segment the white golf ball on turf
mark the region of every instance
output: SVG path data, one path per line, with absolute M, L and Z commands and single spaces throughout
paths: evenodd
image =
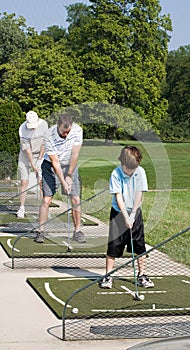
M 72 310 L 73 315 L 74 314 L 77 314 L 78 312 L 78 308 L 74 307 Z
M 142 294 L 140 297 L 141 300 L 144 300 L 145 298 L 144 294 L 143 296 Z

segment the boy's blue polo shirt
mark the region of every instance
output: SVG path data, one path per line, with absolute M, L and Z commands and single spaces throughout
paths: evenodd
M 144 169 L 140 166 L 139 165 L 131 176 L 129 176 L 123 172 L 121 165 L 116 168 L 113 171 L 110 178 L 110 192 L 113 196 L 112 197 L 112 206 L 115 210 L 119 212 L 120 210 L 117 204 L 116 198 L 116 194 L 119 193 L 123 194 L 123 198 L 125 203 L 126 210 L 130 211 L 133 207 L 136 192 L 144 192 L 148 191 L 148 187 L 146 174 Z

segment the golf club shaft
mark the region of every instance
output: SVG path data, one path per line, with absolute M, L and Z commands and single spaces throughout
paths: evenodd
M 68 206 L 67 204 L 68 208 L 68 213 L 67 211 L 68 219 L 68 243 L 70 246 L 70 208 L 71 210 L 70 203 L 70 194 L 67 195 L 68 203 L 67 202 Z
M 134 276 L 135 288 L 135 292 L 138 297 L 138 289 L 137 280 L 136 273 L 135 262 L 134 257 L 135 259 L 134 252 L 134 248 L 133 241 L 132 230 L 130 227 L 130 233 L 131 243 L 132 257 L 133 263 L 132 261 L 133 267 Z

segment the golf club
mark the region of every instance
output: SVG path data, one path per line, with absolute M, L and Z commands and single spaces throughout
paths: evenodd
M 122 285 L 121 288 L 125 290 L 127 292 L 132 295 L 134 300 L 138 300 L 136 299 L 136 292 L 131 291 L 130 289 L 125 286 Z M 139 300 L 144 300 L 144 295 L 140 296 L 141 299 L 138 299 Z
M 68 252 L 71 252 L 73 249 L 73 247 L 65 241 L 63 241 L 63 244 L 68 248 Z
M 134 300 L 140 301 L 144 300 L 144 295 L 142 295 L 140 296 L 138 292 L 137 278 L 136 275 L 135 261 L 134 258 L 135 258 L 134 253 L 133 238 L 132 235 L 132 230 L 130 227 L 130 231 L 131 245 L 132 255 L 133 265 L 134 277 L 135 287 Z
M 68 229 L 68 244 L 67 246 L 68 252 L 72 252 L 70 251 L 74 249 L 73 248 L 70 244 L 70 215 L 71 211 L 70 200 L 70 194 L 67 195 L 67 201 L 68 199 L 67 203 L 67 207 L 68 211 L 67 210 L 68 223 L 67 221 L 68 227 L 67 225 Z

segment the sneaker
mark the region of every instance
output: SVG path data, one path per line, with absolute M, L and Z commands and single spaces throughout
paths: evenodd
M 35 242 L 38 243 L 44 243 L 45 240 L 43 236 L 43 233 L 38 232 L 35 238 L 34 239 Z
M 112 287 L 113 281 L 112 277 L 108 276 L 110 277 L 107 277 L 103 278 L 103 279 L 99 286 L 101 287 L 99 288 L 111 289 Z
M 79 243 L 85 243 L 86 241 L 85 237 L 83 233 L 84 232 L 78 231 L 77 232 L 75 231 L 73 235 L 72 240 L 77 241 Z
M 146 288 L 150 288 L 154 287 L 154 284 L 147 275 L 144 274 L 140 276 L 141 275 L 138 275 L 137 280 L 138 287 L 139 286 Z
M 25 214 L 25 210 L 24 207 L 20 207 L 16 214 L 18 218 L 24 218 Z

